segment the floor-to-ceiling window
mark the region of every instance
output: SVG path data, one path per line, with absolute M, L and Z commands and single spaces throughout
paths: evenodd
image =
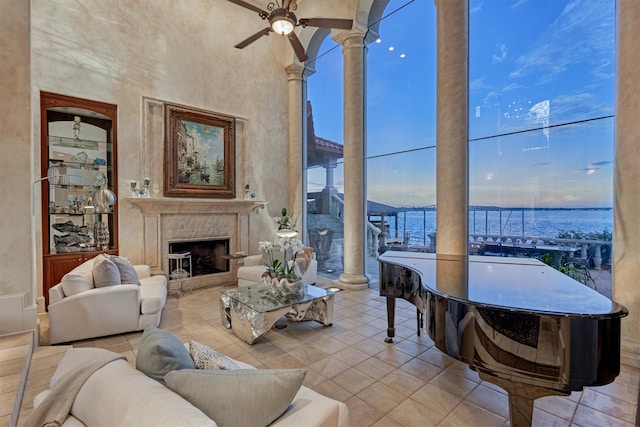
M 469 143 L 469 228 L 471 251 L 484 250 L 488 243 L 520 245 L 524 248 L 543 245 L 576 248 L 575 252 L 565 251 L 559 267 L 571 268 L 582 263 L 594 270 L 606 270 L 611 258 L 615 28 L 613 0 L 595 0 L 586 4 L 573 0 L 491 1 L 470 0 Z M 366 39 L 366 136 L 368 272 L 376 274 L 375 255 L 389 247 L 434 251 L 435 215 L 435 52 L 436 46 L 435 5 L 430 1 L 390 0 L 379 20 L 370 22 L 370 31 Z M 330 235 L 332 254 L 325 265 L 328 272 L 340 272 L 342 256 L 341 250 L 342 136 L 342 56 L 340 48 L 327 37 L 317 60 L 311 65 L 315 72 L 308 80 L 308 98 L 313 112 L 316 158 L 308 157 L 309 228 Z M 323 224 L 320 214 L 334 218 Z
M 367 236 L 367 270 L 373 274 L 372 283 L 375 287 L 377 265 L 375 257 L 387 239 L 390 244 L 402 239 L 417 245 L 429 245 L 429 234 L 435 227 L 435 84 L 435 12 L 433 3 L 413 0 L 390 0 L 380 17 L 372 17 L 366 40 L 366 134 Z M 307 78 L 307 107 L 313 114 L 313 133 L 307 135 L 307 225 L 311 245 L 323 252 L 330 246 L 330 255 L 321 254 L 320 272 L 337 278 L 342 269 L 343 228 L 342 217 L 343 181 L 342 136 L 343 113 L 342 104 L 343 60 L 341 47 L 327 37 L 321 47 L 317 59 L 307 64 L 314 72 Z
M 614 0 L 492 1 L 470 0 L 469 140 L 469 164 L 470 236 L 481 251 L 487 241 L 522 245 L 523 251 L 540 243 L 565 245 L 581 249 L 575 252 L 566 251 L 558 267 L 573 268 L 571 261 L 586 261 L 591 268 L 606 267 L 610 260 L 612 216 L 614 133 L 614 102 L 615 4 Z
M 307 214 L 306 219 L 308 244 L 314 248 L 318 262 L 318 270 L 320 274 L 336 277 L 343 272 L 343 201 L 344 185 L 343 152 L 343 62 L 341 46 L 327 36 L 324 40 L 315 59 L 307 62 L 307 76 L 306 135 Z
M 436 44 L 435 7 L 433 2 L 421 1 L 393 0 L 388 3 L 381 20 L 369 27 L 376 32 L 376 40 L 368 45 L 366 83 L 366 149 L 368 219 L 367 236 L 367 269 L 375 280 L 377 269 L 376 255 L 390 246 L 402 247 L 428 248 L 430 244 L 429 234 L 435 232 L 435 186 L 436 162 L 435 143 L 436 97 L 435 76 Z

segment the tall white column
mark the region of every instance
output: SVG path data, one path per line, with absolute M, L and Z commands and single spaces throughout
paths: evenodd
M 435 0 L 437 11 L 437 152 L 436 227 L 436 254 L 468 256 L 468 0 Z
M 303 174 L 303 85 L 302 87 L 304 67 L 301 64 L 295 63 L 286 68 L 288 79 L 288 155 L 287 163 L 288 171 L 288 208 L 292 210 L 292 215 L 298 215 L 301 219 L 304 212 L 302 196 Z
M 640 3 L 636 0 L 618 0 L 616 5 L 617 15 L 617 101 L 616 110 L 614 190 L 613 265 L 612 298 L 629 309 L 629 316 L 622 320 L 622 362 L 640 368 L 640 315 L 638 311 L 640 304 L 640 293 L 637 280 L 640 276 L 640 219 L 638 215 L 640 211 L 640 169 L 639 165 L 640 153 L 640 75 L 640 51 L 637 46 L 638 30 L 640 26 Z
M 365 220 L 366 216 L 365 195 L 365 172 L 364 159 L 365 153 L 364 126 L 365 102 L 364 59 L 365 49 L 364 38 L 367 29 L 354 24 L 354 29 L 339 33 L 332 38 L 343 46 L 344 76 L 344 207 L 344 273 L 340 275 L 338 286 L 351 289 L 360 289 L 368 287 L 368 280 L 365 274 L 365 241 L 366 237 Z

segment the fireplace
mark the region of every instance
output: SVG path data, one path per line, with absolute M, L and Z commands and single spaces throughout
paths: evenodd
M 169 242 L 168 254 L 173 254 L 186 252 L 190 253 L 191 257 L 186 259 L 182 263 L 182 268 L 187 272 L 191 271 L 192 277 L 229 272 L 229 261 L 221 257 L 229 253 L 229 239 L 209 239 L 205 240 L 199 240 L 177 241 Z M 175 272 L 169 271 L 170 276 Z
M 125 200 L 142 212 L 143 238 L 141 243 L 143 247 L 143 263 L 150 266 L 153 274 L 162 274 L 170 277 L 171 270 L 177 269 L 168 258 L 170 252 L 189 251 L 192 255 L 193 277 L 188 279 L 188 286 L 192 289 L 210 286 L 221 286 L 235 283 L 237 262 L 224 260 L 221 256 L 239 251 L 249 252 L 250 216 L 266 206 L 266 202 L 237 200 L 170 198 L 126 198 Z M 199 251 L 176 244 L 185 244 L 194 245 L 196 241 L 226 241 L 206 256 L 216 259 L 211 261 L 213 268 L 221 272 L 196 276 L 196 260 L 193 256 Z M 183 268 L 188 274 L 189 266 L 185 261 Z M 177 285 L 171 279 L 169 291 Z

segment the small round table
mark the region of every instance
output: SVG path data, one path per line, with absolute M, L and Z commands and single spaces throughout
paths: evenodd
M 180 297 L 183 291 L 183 280 L 192 277 L 192 270 L 191 253 L 187 251 L 182 251 L 184 252 L 168 253 L 169 269 L 169 282 L 173 281 L 177 282 L 177 296 Z M 186 260 L 188 264 L 189 271 L 186 271 L 183 267 Z M 172 261 L 173 265 L 174 269 L 172 269 Z

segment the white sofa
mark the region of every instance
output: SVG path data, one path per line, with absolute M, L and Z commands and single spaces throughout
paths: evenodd
M 107 364 L 93 373 L 84 383 L 73 401 L 69 415 L 61 425 L 66 427 L 89 426 L 217 426 L 216 422 L 199 409 L 158 381 L 153 379 L 131 366 L 126 360 L 120 359 Z M 281 427 L 328 427 L 333 426 L 346 427 L 349 423 L 348 409 L 345 404 L 322 395 L 302 385 L 284 413 L 270 425 Z M 36 396 L 34 406 L 38 407 L 66 372 L 79 365 L 83 358 L 96 358 L 96 351 L 104 352 L 108 350 L 92 348 L 75 348 L 68 350 L 51 379 L 50 389 L 42 392 Z M 249 365 L 236 361 L 241 369 L 255 369 Z
M 145 265 L 133 265 L 140 284 L 122 283 L 114 286 L 94 287 L 93 268 L 96 257 L 80 265 L 64 276 L 61 282 L 50 289 L 48 310 L 50 327 L 50 343 L 54 344 L 141 330 L 148 325 L 158 326 L 167 297 L 167 278 L 162 275 L 151 275 L 150 267 Z
M 251 255 L 244 258 L 244 265 L 239 267 L 237 271 L 237 281 L 239 287 L 264 283 L 261 276 L 266 270 L 263 255 Z M 305 252 L 296 258 L 296 265 L 297 273 L 301 278 L 302 283 L 308 285 L 312 285 L 316 284 L 317 278 L 317 272 L 318 264 L 312 248 L 305 248 Z

